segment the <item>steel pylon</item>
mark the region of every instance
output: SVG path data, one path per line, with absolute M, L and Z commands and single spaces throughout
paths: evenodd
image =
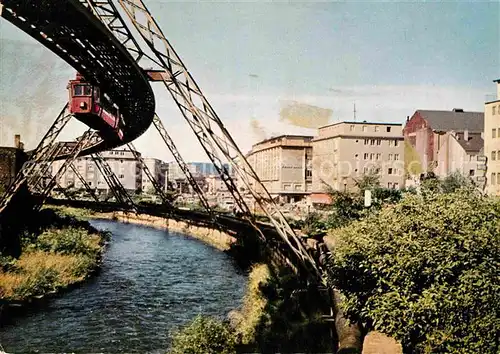
M 294 253 L 305 268 L 310 270 L 313 274 L 323 280 L 324 277 L 318 266 L 312 257 L 307 251 L 301 239 L 296 235 L 261 181 L 210 104 L 174 49 L 161 30 L 142 0 L 118 0 L 128 17 L 157 59 L 165 73 L 163 81 L 186 120 L 217 169 L 237 203 L 245 214 L 250 215 L 250 211 L 224 166 L 220 157 L 219 152 L 226 158 L 261 208 L 269 218 L 281 237 Z M 262 193 L 256 192 L 257 187 Z M 237 158 L 240 163 L 235 163 Z
M 73 116 L 67 111 L 68 104 L 65 105 L 56 119 L 29 158 L 30 160 L 24 164 L 14 180 L 2 197 L 0 201 L 0 213 L 2 213 L 18 190 L 26 181 L 29 176 L 33 176 L 35 171 L 37 170 L 37 165 L 40 161 L 44 160 L 45 156 L 50 155 L 51 149 L 54 149 L 54 144 L 55 140 L 62 130 Z

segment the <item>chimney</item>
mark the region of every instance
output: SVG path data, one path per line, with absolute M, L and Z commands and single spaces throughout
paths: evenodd
M 493 81 L 496 82 L 497 86 L 497 99 L 500 100 L 500 79 Z
M 20 149 L 21 140 L 20 139 L 20 135 L 18 134 L 17 133 L 14 137 L 14 147 L 18 149 Z
M 467 141 L 465 142 L 469 141 L 469 139 L 468 130 L 465 130 L 464 133 L 464 141 Z

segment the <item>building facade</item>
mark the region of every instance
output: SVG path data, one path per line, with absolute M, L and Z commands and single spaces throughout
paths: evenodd
M 404 148 L 401 124 L 357 122 L 341 122 L 319 128 L 317 137 L 312 140 L 312 177 L 313 201 L 319 198 L 331 188 L 340 191 L 351 191 L 356 189 L 356 180 L 371 172 L 377 172 L 380 177 L 380 182 L 382 187 L 399 189 L 403 187 L 404 179 Z
M 294 202 L 302 199 L 312 191 L 312 168 L 311 164 L 312 156 L 312 136 L 287 135 L 283 135 L 262 141 L 254 145 L 251 150 L 247 155 L 247 159 L 272 197 L 276 197 L 285 202 Z M 257 193 L 261 193 L 257 186 L 251 185 Z
M 167 164 L 161 160 L 154 158 L 143 158 L 145 164 L 148 169 L 156 181 L 160 186 L 164 191 L 168 183 L 167 176 L 168 164 Z M 146 174 L 143 171 L 142 176 L 142 191 L 148 193 L 153 194 L 157 194 L 152 183 Z
M 101 153 L 102 157 L 109 165 L 111 169 L 126 190 L 133 192 L 142 188 L 142 168 L 140 162 L 136 161 L 133 154 L 127 149 L 116 149 L 107 151 Z M 74 166 L 90 187 L 102 192 L 108 191 L 109 187 L 97 166 L 90 156 L 77 158 L 74 163 Z M 61 177 L 59 181 L 60 186 L 64 188 L 75 188 L 79 189 L 84 188 L 83 184 L 70 167 Z M 52 165 L 52 174 L 56 173 L 64 162 L 62 161 L 55 161 Z
M 472 179 L 480 184 L 484 182 L 485 166 L 484 161 L 482 161 L 484 143 L 482 134 L 469 134 L 467 131 L 460 133 L 452 131 L 440 136 L 440 140 L 441 144 L 437 152 L 436 161 L 436 167 L 434 171 L 438 177 L 445 177 L 452 173 L 457 172 Z
M 405 140 L 415 149 L 420 160 L 419 162 L 422 167 L 423 172 L 433 171 L 437 168 L 439 148 L 443 145 L 448 138 L 447 133 L 454 132 L 457 134 L 467 133 L 469 137 L 480 136 L 484 129 L 484 114 L 481 112 L 466 112 L 462 109 L 456 108 L 451 111 L 417 110 L 412 117 L 408 119 L 403 130 Z
M 486 180 L 486 184 L 485 191 L 490 195 L 500 196 L 500 79 L 495 81 L 497 88 L 497 95 L 496 100 L 489 101 L 485 103 L 484 130 L 484 153 L 487 161 Z

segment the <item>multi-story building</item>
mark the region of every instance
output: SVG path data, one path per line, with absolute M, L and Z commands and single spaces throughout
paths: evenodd
M 142 187 L 142 170 L 140 162 L 136 161 L 133 154 L 127 149 L 118 149 L 102 152 L 101 154 L 103 158 L 109 165 L 111 169 L 126 190 L 134 192 Z M 97 166 L 90 156 L 77 158 L 74 163 L 75 167 L 91 188 L 95 188 L 100 191 L 108 191 L 109 187 Z M 72 187 L 79 188 L 84 188 L 83 184 L 71 169 L 67 169 L 65 173 L 60 177 L 59 184 L 64 188 Z M 62 165 L 63 161 L 55 161 L 52 165 L 52 173 L 54 174 Z
M 405 139 L 416 151 L 420 159 L 420 164 L 424 172 L 437 170 L 439 149 L 448 138 L 447 133 L 452 132 L 463 135 L 466 131 L 468 138 L 478 140 L 484 129 L 484 113 L 480 112 L 466 112 L 462 109 L 456 108 L 451 111 L 417 110 L 412 117 L 407 119 L 403 132 Z
M 500 79 L 494 81 L 497 86 L 497 95 L 496 100 L 489 101 L 485 103 L 484 130 L 484 153 L 487 160 L 486 183 L 485 192 L 491 195 L 500 196 Z
M 356 180 L 371 172 L 376 172 L 380 177 L 381 186 L 389 188 L 402 188 L 404 181 L 404 148 L 402 130 L 402 125 L 394 123 L 340 122 L 319 128 L 317 137 L 312 140 L 312 186 L 313 192 L 312 201 L 320 200 L 329 189 L 344 191 L 356 189 Z
M 284 135 L 265 140 L 253 145 L 252 149 L 247 155 L 248 162 L 253 168 L 272 197 L 276 197 L 285 202 L 293 202 L 302 199 L 312 191 L 312 171 L 311 167 L 312 151 L 312 136 Z M 259 193 L 261 192 L 255 186 L 251 186 Z
M 484 142 L 482 135 L 477 133 L 471 135 L 467 130 L 459 133 L 452 131 L 439 136 L 440 144 L 437 150 L 435 172 L 437 176 L 445 177 L 454 172 L 458 172 L 465 176 L 469 176 L 474 180 L 482 183 L 484 176 L 484 163 L 482 160 Z
M 167 173 L 168 165 L 161 160 L 154 158 L 143 158 L 144 162 L 146 166 L 162 189 L 165 189 L 167 182 Z M 142 173 L 142 188 L 143 192 L 154 194 L 156 193 L 154 187 L 152 183 L 145 173 Z

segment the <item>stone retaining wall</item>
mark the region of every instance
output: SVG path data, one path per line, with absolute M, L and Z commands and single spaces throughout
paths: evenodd
M 202 227 L 190 224 L 184 221 L 178 221 L 161 217 L 152 216 L 145 214 L 141 214 L 127 213 L 121 211 L 117 212 L 103 214 L 99 214 L 98 218 L 116 219 L 122 222 L 147 226 L 170 231 L 182 233 L 202 241 L 220 250 L 224 251 L 229 249 L 232 243 L 236 242 L 236 238 L 225 232 L 215 229 L 207 227 Z

